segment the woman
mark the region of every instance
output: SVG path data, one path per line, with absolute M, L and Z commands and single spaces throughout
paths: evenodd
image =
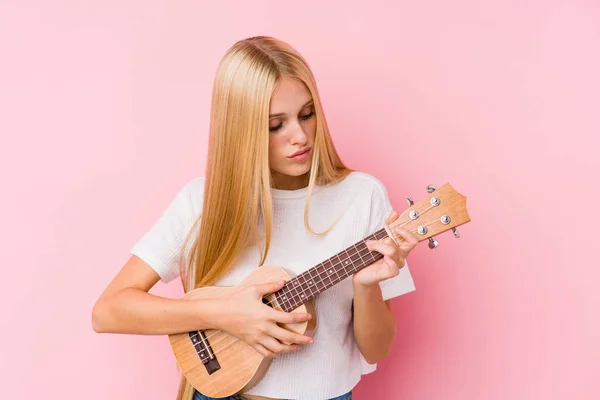
M 330 257 L 394 221 L 399 216 L 392 209 L 384 186 L 371 175 L 349 170 L 341 161 L 331 140 L 314 78 L 305 60 L 289 45 L 273 38 L 260 36 L 241 40 L 229 49 L 221 61 L 214 82 L 206 176 L 193 179 L 183 187 L 155 224 L 132 248 L 131 257 L 102 294 L 93 310 L 93 328 L 98 332 L 149 334 L 169 334 L 209 328 L 221 329 L 244 341 L 265 357 L 274 357 L 267 373 L 253 388 L 231 399 L 350 399 L 353 388 L 363 374 L 374 371 L 376 363 L 388 353 L 396 329 L 388 299 L 413 290 L 414 286 L 404 259 L 418 242 L 408 230 L 397 228 L 398 244 L 389 238 L 368 242 L 369 250 L 381 253 L 384 257 L 319 295 L 314 301 L 319 323 L 313 338 L 287 331 L 276 324 L 307 321 L 311 315 L 276 311 L 261 303 L 262 294 L 275 292 L 283 286 L 283 282 L 270 282 L 239 290 L 228 298 L 197 301 L 161 298 L 147 293 L 160 280 L 167 283 L 179 276 L 186 291 L 206 285 L 231 286 L 238 284 L 253 270 L 262 265 L 281 266 L 296 275 Z M 198 392 L 183 378 L 178 395 L 179 400 L 201 400 L 210 398 Z

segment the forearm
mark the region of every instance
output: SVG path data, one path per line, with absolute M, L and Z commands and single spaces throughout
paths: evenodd
M 354 283 L 354 336 L 360 351 L 365 358 L 367 362 L 372 364 L 377 362 L 384 358 L 388 353 L 395 335 L 396 327 L 394 316 L 382 298 L 381 290 L 378 284 L 366 286 Z
M 200 329 L 213 328 L 212 320 L 217 308 L 214 299 L 203 298 L 202 300 L 173 299 L 156 296 L 135 288 L 126 288 L 100 301 L 95 305 L 92 313 L 93 327 L 96 332 L 103 333 L 122 333 L 152 335 L 158 335 L 185 332 Z

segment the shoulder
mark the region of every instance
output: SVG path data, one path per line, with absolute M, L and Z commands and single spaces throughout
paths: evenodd
M 195 219 L 201 211 L 203 201 L 205 186 L 205 177 L 203 176 L 191 178 L 180 187 L 171 204 L 170 207 L 174 209 L 173 211 L 179 214 L 186 219 L 190 218 Z
M 204 175 L 199 177 L 195 177 L 191 179 L 186 182 L 180 187 L 178 192 L 176 196 L 182 204 L 188 202 L 196 202 L 199 198 L 202 199 L 204 193 L 205 183 L 205 179 Z
M 371 174 L 359 171 L 352 171 L 341 183 L 345 188 L 343 192 L 352 202 L 356 210 L 361 210 L 355 213 L 356 218 L 363 218 L 368 228 L 366 234 L 369 235 L 382 228 L 385 221 L 392 209 L 392 206 L 385 186 L 380 179 Z
M 380 179 L 370 174 L 364 172 L 354 171 L 346 178 L 349 179 L 348 183 L 354 187 L 356 196 L 361 198 L 363 203 L 368 204 L 371 210 L 371 213 L 376 215 L 381 214 L 387 215 L 391 210 L 392 208 L 386 187 Z
M 203 176 L 199 176 L 201 177 L 195 177 L 187 181 L 183 186 L 181 190 L 183 192 L 189 193 L 191 195 L 199 194 L 203 194 L 204 190 L 205 181 L 205 177 Z
M 382 197 L 387 198 L 387 189 L 380 179 L 368 173 L 359 171 L 352 171 L 342 182 L 347 186 L 363 194 L 369 194 L 373 197 Z

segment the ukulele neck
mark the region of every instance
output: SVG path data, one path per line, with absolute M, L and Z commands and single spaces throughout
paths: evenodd
M 276 299 L 278 303 L 284 311 L 290 312 L 302 304 L 311 299 L 367 266 L 384 257 L 378 252 L 369 250 L 366 245 L 366 240 L 380 240 L 388 236 L 386 229 L 382 229 L 369 236 L 293 278 L 288 281 L 283 288 L 275 293 Z

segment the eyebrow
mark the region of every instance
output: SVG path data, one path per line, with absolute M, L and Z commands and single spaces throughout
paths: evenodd
M 271 114 L 270 113 L 269 118 L 272 118 L 286 115 L 286 113 L 278 113 L 276 114 Z M 311 99 L 301 107 L 301 109 L 313 103 L 313 99 Z

